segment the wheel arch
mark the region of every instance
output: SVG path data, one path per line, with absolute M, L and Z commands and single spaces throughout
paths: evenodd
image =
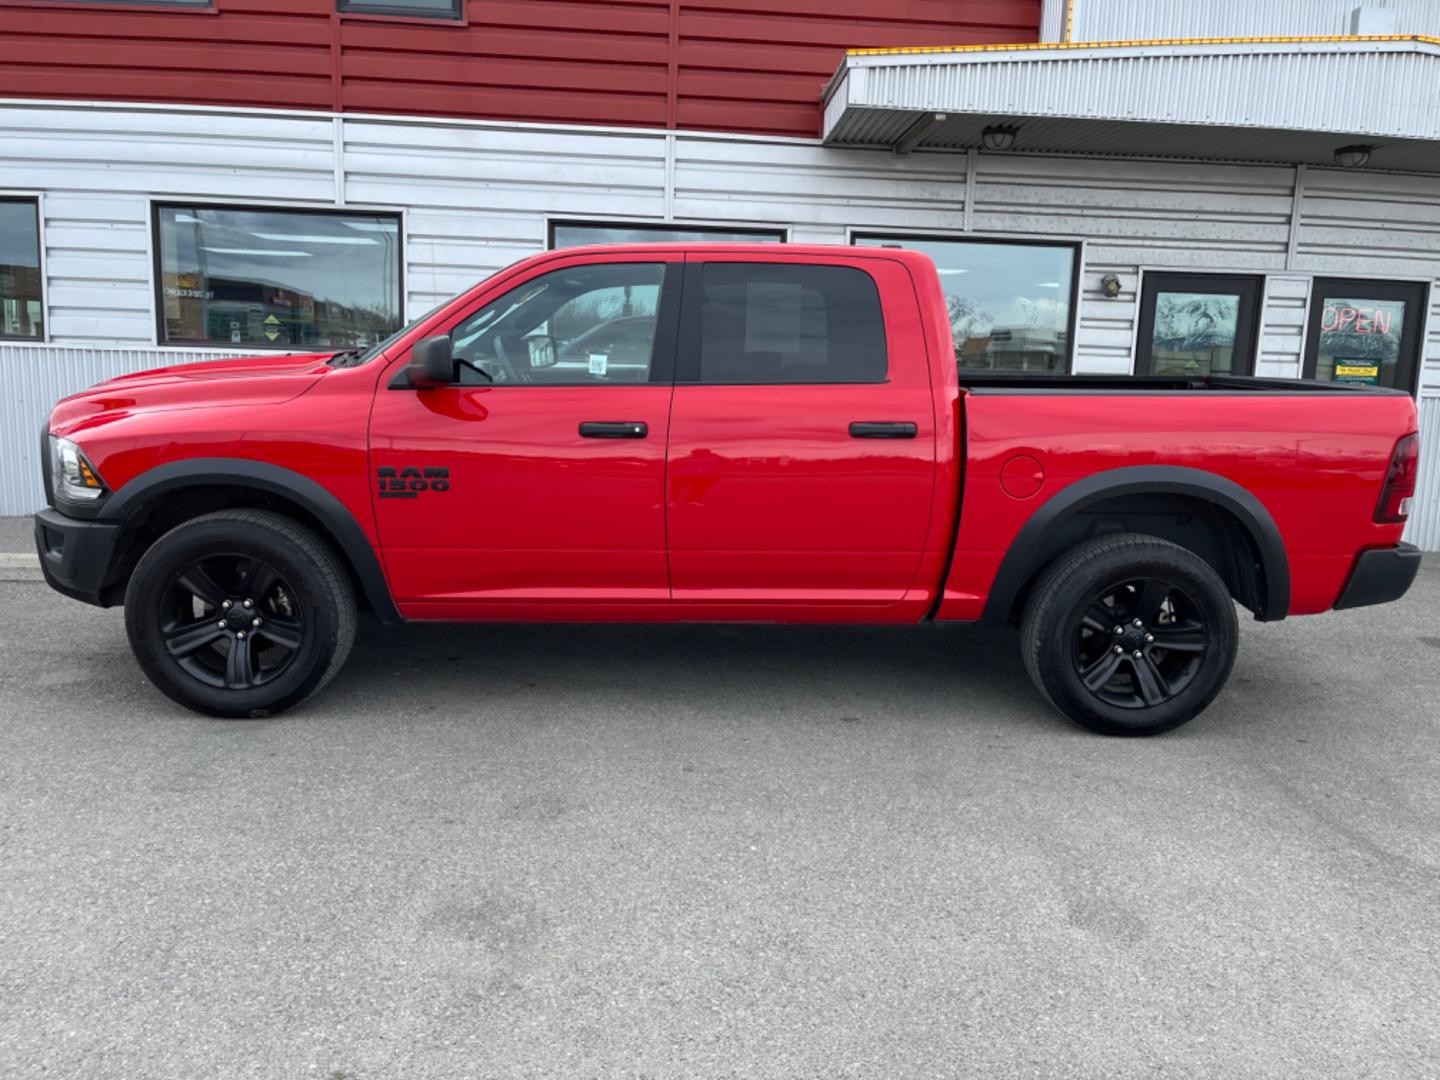
M 1077 540 L 1106 532 L 1100 515 L 1155 514 L 1154 508 L 1169 506 L 1178 511 L 1207 509 L 1206 535 L 1212 543 L 1228 534 L 1233 546 L 1217 549 L 1229 556 L 1220 559 L 1193 542 L 1198 534 L 1165 536 L 1204 556 L 1225 577 L 1235 598 L 1252 609 L 1259 621 L 1277 621 L 1289 613 L 1291 576 L 1283 539 L 1270 513 L 1252 493 L 1225 477 L 1199 469 L 1179 466 L 1134 466 L 1103 471 L 1077 481 L 1059 491 L 1035 511 L 1011 544 L 992 585 L 981 620 L 990 624 L 1008 622 L 1040 572 Z M 1234 540 L 1244 540 L 1244 552 L 1234 551 Z M 1162 532 L 1137 527 L 1137 532 Z
M 250 505 L 271 505 L 311 526 L 333 547 L 344 562 L 360 592 L 376 616 L 386 623 L 401 622 L 375 549 L 350 510 L 332 493 L 311 478 L 277 465 L 245 459 L 201 458 L 167 463 L 144 472 L 117 490 L 102 506 L 97 519 L 121 523 L 120 566 L 112 567 L 111 588 L 121 587 L 147 544 L 145 524 L 174 497 L 187 495 L 199 500 L 199 508 L 182 516 L 181 521 L 210 509 Z M 125 534 L 130 532 L 128 547 L 125 543 Z

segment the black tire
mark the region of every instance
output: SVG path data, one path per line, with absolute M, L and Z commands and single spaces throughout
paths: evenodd
M 1035 584 L 1026 607 L 1021 627 L 1023 659 L 1036 687 L 1060 711 L 1081 726 L 1106 735 L 1146 736 L 1173 730 L 1202 712 L 1222 689 L 1232 669 L 1238 647 L 1238 620 L 1228 587 L 1209 564 L 1190 551 L 1160 538 L 1137 534 L 1119 534 L 1085 542 L 1052 563 Z
M 255 718 L 276 714 L 305 700 L 326 685 L 344 663 L 353 643 L 356 626 L 355 599 L 347 573 L 330 547 L 310 529 L 278 513 L 244 509 L 207 514 L 183 523 L 159 538 L 144 554 L 130 579 L 125 600 L 126 629 L 137 662 L 157 688 L 177 702 L 202 713 L 226 718 Z

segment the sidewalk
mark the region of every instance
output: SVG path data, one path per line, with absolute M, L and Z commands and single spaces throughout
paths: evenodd
M 0 581 L 43 581 L 35 551 L 33 532 L 33 520 L 30 516 L 18 517 L 0 517 Z

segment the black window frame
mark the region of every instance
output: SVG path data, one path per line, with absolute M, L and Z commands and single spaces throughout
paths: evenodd
M 165 340 L 164 277 L 160 222 L 162 211 L 167 209 L 180 211 L 193 210 L 248 212 L 315 216 L 354 217 L 359 216 L 392 218 L 396 224 L 396 250 L 400 329 L 407 324 L 407 297 L 405 243 L 405 216 L 401 211 L 372 209 L 354 206 L 337 207 L 327 206 L 312 207 L 288 205 L 200 202 L 167 199 L 150 201 L 150 228 L 152 283 L 152 303 L 154 310 L 155 342 L 157 348 L 222 350 L 228 347 L 282 353 L 298 351 L 296 345 L 242 343 L 239 347 L 229 343 L 208 341 L 169 342 Z
M 1071 281 L 1066 328 L 1066 346 L 1061 369 L 1057 371 L 1009 371 L 994 369 L 1016 379 L 1073 374 L 1076 332 L 1081 295 L 1081 280 L 1084 266 L 1083 243 L 1077 240 L 1060 239 L 999 237 L 971 234 L 919 233 L 896 233 L 866 230 L 851 230 L 850 243 L 856 247 L 861 240 L 877 241 L 904 247 L 907 241 L 1040 247 L 1059 249 L 1068 249 L 1072 252 Z
M 685 262 L 680 321 L 680 342 L 677 350 L 674 381 L 677 386 L 756 387 L 876 386 L 890 384 L 892 347 L 885 322 L 885 306 L 884 293 L 874 275 L 862 267 L 836 264 L 786 260 L 779 262 L 758 262 L 742 259 L 701 259 Z M 866 276 L 875 290 L 882 321 L 881 335 L 885 350 L 884 374 L 880 379 L 817 381 L 707 382 L 701 378 L 701 337 L 703 325 L 704 290 L 703 272 L 707 266 L 738 266 L 756 265 L 768 268 L 783 267 L 799 267 L 853 270 Z
M 31 195 L 6 195 L 0 195 L 0 203 L 23 205 L 29 205 L 34 213 L 41 327 L 40 335 L 11 335 L 0 332 L 0 341 L 30 343 L 43 343 L 49 341 L 49 313 L 46 300 L 47 288 L 43 228 L 39 197 Z
M 1264 298 L 1265 275 L 1210 273 L 1198 273 L 1186 271 L 1148 270 L 1143 274 L 1138 305 L 1134 366 L 1135 375 L 1153 374 L 1153 357 L 1152 352 L 1156 294 L 1161 291 L 1198 293 L 1212 295 L 1240 295 L 1241 303 L 1237 316 L 1234 352 L 1231 371 L 1218 373 L 1224 375 L 1249 376 L 1254 374 L 1259 353 L 1259 336 Z
M 1316 378 L 1321 331 L 1318 320 L 1321 316 L 1321 303 L 1325 292 L 1354 292 L 1367 299 L 1415 302 L 1415 318 L 1409 319 L 1401 337 L 1396 389 L 1402 389 L 1413 397 L 1418 394 L 1420 373 L 1423 367 L 1422 347 L 1424 343 L 1421 336 L 1428 318 L 1431 300 L 1431 285 L 1429 281 L 1318 276 L 1313 277 L 1306 309 L 1305 346 L 1302 364 L 1302 378 L 1312 380 Z
M 447 0 L 450 10 L 446 12 L 430 11 L 385 3 L 384 0 L 337 0 L 336 7 L 337 14 L 345 16 L 370 16 L 384 18 L 409 18 L 448 22 L 463 23 L 465 19 L 465 0 Z
M 640 232 L 674 232 L 681 231 L 705 235 L 720 235 L 727 234 L 754 237 L 756 242 L 785 244 L 789 242 L 789 229 L 782 227 L 769 228 L 761 226 L 733 226 L 712 223 L 696 224 L 681 222 L 643 222 L 616 220 L 570 219 L 548 219 L 546 242 L 547 250 L 571 250 L 556 247 L 556 229 L 564 228 L 623 229 Z M 677 241 L 659 240 L 658 243 L 671 243 Z

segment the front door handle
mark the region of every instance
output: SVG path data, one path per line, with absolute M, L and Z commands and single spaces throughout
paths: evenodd
M 912 439 L 917 437 L 918 429 L 915 422 L 903 422 L 857 421 L 849 424 L 849 433 L 852 438 L 891 439 Z
M 648 425 L 643 422 L 592 421 L 579 423 L 579 433 L 581 437 L 607 439 L 642 439 L 648 437 Z

